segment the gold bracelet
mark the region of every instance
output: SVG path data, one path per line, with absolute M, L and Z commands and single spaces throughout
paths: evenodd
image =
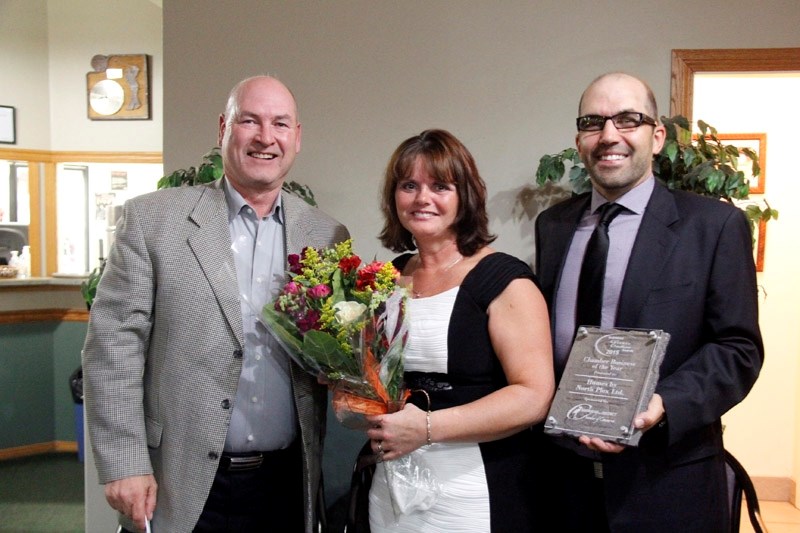
M 428 407 L 426 414 L 426 429 L 427 445 L 431 445 L 433 443 L 432 439 L 431 426 L 431 402 L 430 397 L 427 391 L 423 389 L 417 389 L 416 391 L 423 393 L 427 399 Z
M 426 421 L 427 427 L 426 425 L 427 433 L 427 445 L 431 446 L 432 442 L 431 431 L 431 412 L 429 409 L 426 413 Z

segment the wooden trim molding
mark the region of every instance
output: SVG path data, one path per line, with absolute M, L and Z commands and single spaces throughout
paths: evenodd
M 43 162 L 51 160 L 52 152 L 44 150 L 36 150 L 12 148 L 0 148 L 0 159 L 18 161 L 39 162 Z
M 671 60 L 671 79 L 670 116 L 682 115 L 692 122 L 693 104 L 693 90 L 694 76 L 696 72 L 755 72 L 800 71 L 800 48 L 763 48 L 759 49 L 673 49 Z
M 100 152 L 78 151 L 56 151 L 21 149 L 12 149 L 0 148 L 0 159 L 35 162 L 67 163 L 74 162 L 113 163 L 163 163 L 163 156 L 161 152 Z
M 80 163 L 84 162 L 95 163 L 152 163 L 157 164 L 163 162 L 162 152 L 62 152 L 56 151 L 51 153 L 52 161 L 56 163 Z
M 29 208 L 30 218 L 28 232 L 28 237 L 31 254 L 31 276 L 40 276 L 42 271 L 42 256 L 39 252 L 42 248 L 41 228 L 42 224 L 41 209 L 44 192 L 42 186 L 40 169 L 41 165 L 38 161 L 33 163 L 29 161 L 28 166 L 29 200 Z
M 44 276 L 50 276 L 58 270 L 57 209 L 57 189 L 56 164 L 52 162 L 48 162 L 44 164 L 44 177 L 43 200 L 40 204 L 44 212 L 43 222 L 46 247 L 39 247 L 35 249 L 43 250 L 45 269 Z
M 88 322 L 89 318 L 89 312 L 84 310 L 76 309 L 33 309 L 27 310 L 0 312 L 0 324 L 11 324 L 41 322 Z
M 754 487 L 760 501 L 766 501 L 793 502 L 796 489 L 796 482 L 790 478 L 776 477 L 752 477 Z
M 9 448 L 0 449 L 0 461 L 56 452 L 69 452 L 78 453 L 78 443 L 75 441 L 52 441 L 50 442 L 39 443 Z

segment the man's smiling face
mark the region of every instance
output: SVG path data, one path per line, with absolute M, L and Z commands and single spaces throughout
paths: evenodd
M 577 132 L 576 146 L 595 188 L 609 200 L 614 200 L 648 178 L 652 172 L 652 157 L 662 149 L 665 136 L 664 127 L 645 124 L 635 128 L 619 131 L 609 119 L 600 132 Z M 596 81 L 585 91 L 581 103 L 580 115 L 612 116 L 625 111 L 654 114 L 647 104 L 647 89 L 638 79 L 622 74 L 612 74 Z
M 286 87 L 279 81 L 268 77 L 259 77 L 246 82 L 239 90 L 237 103 L 232 111 L 234 116 L 220 118 L 219 138 L 225 174 L 237 189 L 256 191 L 272 190 L 281 186 L 292 165 L 301 145 L 301 131 L 294 98 Z

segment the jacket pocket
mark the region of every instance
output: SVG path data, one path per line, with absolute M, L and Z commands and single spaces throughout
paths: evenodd
M 655 305 L 678 301 L 691 299 L 694 292 L 695 284 L 694 280 L 682 284 L 663 287 L 655 287 L 649 293 L 647 301 L 648 305 Z
M 160 423 L 149 417 L 145 417 L 146 427 L 147 444 L 149 448 L 156 448 L 160 447 L 163 427 Z

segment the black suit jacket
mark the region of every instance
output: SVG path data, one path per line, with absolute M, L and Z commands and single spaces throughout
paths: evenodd
M 757 287 L 750 229 L 742 211 L 731 204 L 681 191 L 670 191 L 657 182 L 642 219 L 623 281 L 615 326 L 622 328 L 654 328 L 669 331 L 671 338 L 661 369 L 656 391 L 663 398 L 667 423 L 646 433 L 639 446 L 603 458 L 609 519 L 625 521 L 627 516 L 673 514 L 682 504 L 699 511 L 709 501 L 681 501 L 687 497 L 681 485 L 689 474 L 692 483 L 710 485 L 713 493 L 725 488 L 721 458 L 723 451 L 720 417 L 748 394 L 759 373 L 763 360 L 763 347 L 758 321 Z M 536 221 L 536 273 L 551 311 L 566 254 L 578 223 L 590 200 L 589 193 L 571 198 L 542 212 Z M 714 456 L 714 468 L 677 470 L 679 466 Z M 672 494 L 676 499 L 666 505 Z

